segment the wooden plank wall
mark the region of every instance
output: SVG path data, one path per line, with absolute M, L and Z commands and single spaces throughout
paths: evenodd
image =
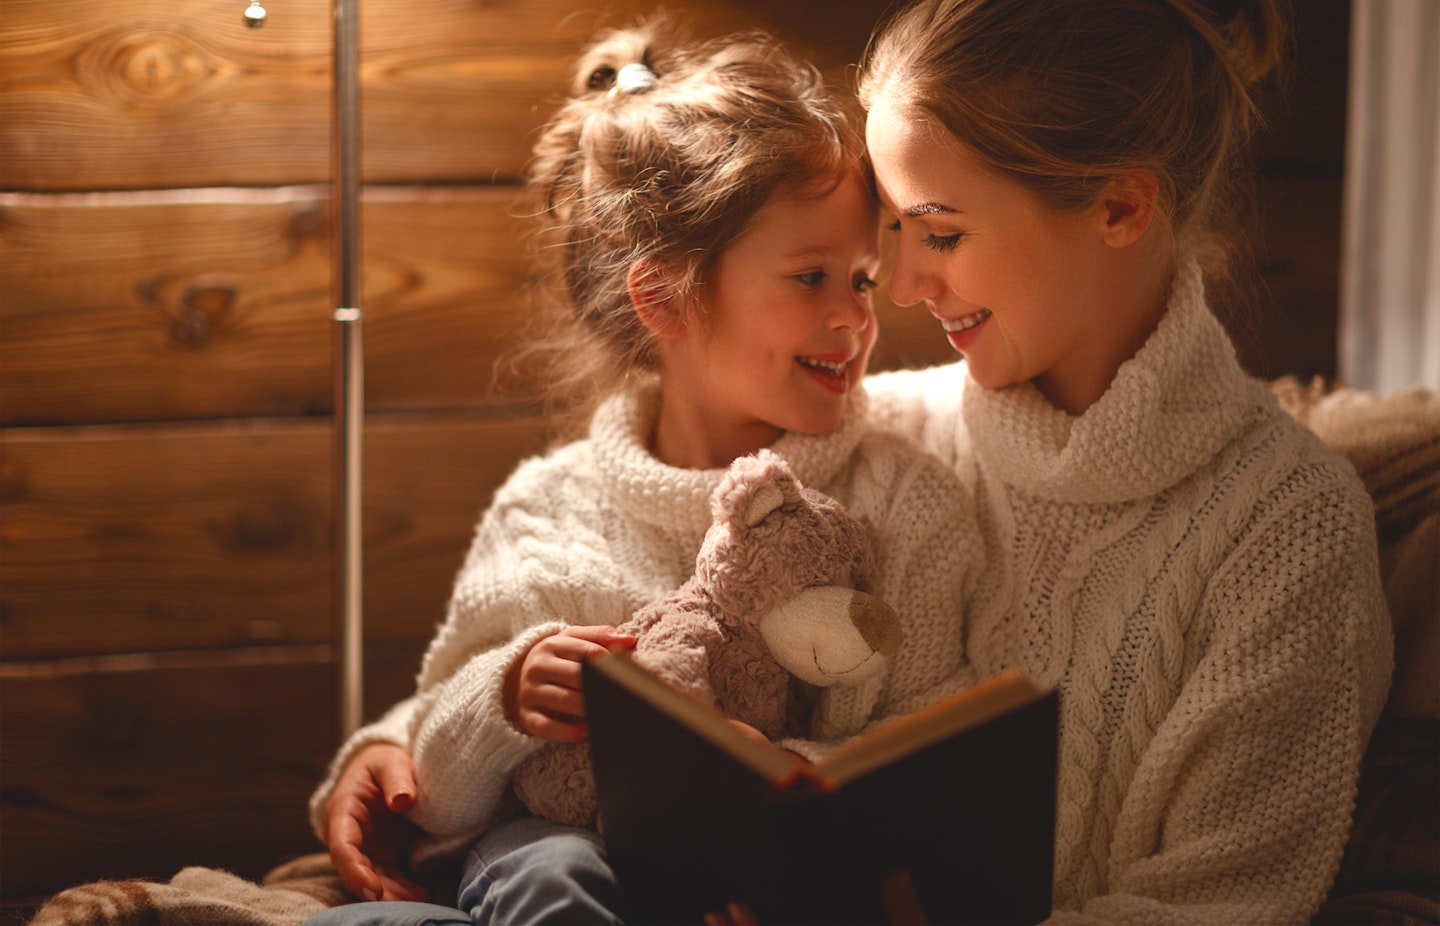
M 319 0 L 273 0 L 264 29 L 242 26 L 243 0 L 7 0 L 0 24 L 0 772 L 0 889 L 9 904 L 98 877 L 167 877 L 186 864 L 222 866 L 250 876 L 315 847 L 303 806 L 336 743 L 331 514 L 332 485 L 329 158 L 330 3 Z M 556 0 L 366 0 L 361 16 L 367 401 L 365 501 L 368 717 L 405 695 L 481 507 L 516 460 L 543 447 L 546 434 L 527 393 L 497 391 L 490 371 L 526 320 L 524 263 L 510 208 L 531 140 L 563 89 L 571 55 L 599 26 L 625 23 L 651 3 Z M 1301 84 L 1303 107 L 1272 132 L 1264 201 L 1273 204 L 1264 264 L 1281 310 L 1241 342 L 1256 372 L 1332 372 L 1340 143 L 1334 139 L 1337 47 L 1343 100 L 1344 3 L 1310 6 L 1313 71 Z M 677 5 L 698 34 L 766 27 L 843 82 L 885 0 L 692 0 Z M 878 367 L 937 361 L 949 355 L 925 314 L 883 305 Z

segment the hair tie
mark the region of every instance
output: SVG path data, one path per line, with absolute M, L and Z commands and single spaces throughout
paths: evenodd
M 622 66 L 616 75 L 615 82 L 610 91 L 611 96 L 618 92 L 629 95 L 645 93 L 654 88 L 658 83 L 658 76 L 646 64 L 636 62 Z

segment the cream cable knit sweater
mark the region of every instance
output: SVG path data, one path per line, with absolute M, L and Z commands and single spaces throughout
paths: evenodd
M 415 757 L 419 802 L 410 817 L 438 838 L 421 849 L 420 858 L 467 844 L 504 810 L 510 771 L 541 742 L 518 731 L 504 718 L 501 685 L 507 668 L 536 641 L 570 623 L 619 624 L 638 608 L 677 587 L 689 577 L 710 518 L 708 501 L 724 470 L 683 470 L 663 465 L 645 450 L 658 408 L 658 393 L 649 390 L 638 396 L 614 398 L 599 409 L 588 438 L 520 464 L 483 517 L 454 589 L 446 620 L 433 639 L 419 675 L 417 694 L 350 738 L 337 755 L 328 777 L 311 799 L 311 820 L 320 834 L 325 803 L 343 766 L 361 745 L 379 740 L 405 745 Z M 804 483 L 831 494 L 874 526 L 879 551 L 877 591 L 902 617 L 905 640 L 886 674 L 856 688 L 829 690 L 820 708 L 818 725 L 828 738 L 853 734 L 878 717 L 912 709 L 957 686 L 963 658 L 955 622 L 962 609 L 961 590 L 974 584 L 973 516 L 953 472 L 903 439 L 867 428 L 865 395 L 858 393 L 838 431 L 823 438 L 786 434 L 774 446 Z
M 1243 375 L 1224 331 L 1205 305 L 1200 275 L 1193 265 L 1181 274 L 1162 324 L 1099 402 L 1078 418 L 1054 409 L 1030 383 L 990 392 L 967 380 L 963 363 L 870 379 L 872 416 L 918 440 L 953 466 L 974 497 L 987 565 L 966 611 L 966 649 L 977 676 L 1013 665 L 1062 692 L 1061 737 L 1054 903 L 1056 923 L 1304 923 L 1323 901 L 1347 840 L 1360 758 L 1387 691 L 1392 656 L 1390 627 L 1379 582 L 1372 503 L 1348 464 L 1278 409 L 1267 388 Z

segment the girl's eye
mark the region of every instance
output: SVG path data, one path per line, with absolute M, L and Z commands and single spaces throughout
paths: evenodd
M 956 247 L 962 237 L 961 232 L 942 236 L 938 236 L 931 233 L 926 233 L 921 240 L 922 245 L 934 251 L 942 252 L 951 250 Z
M 878 285 L 876 281 L 866 276 L 860 276 L 855 279 L 853 286 L 856 291 L 863 293 L 868 293 L 874 290 Z
M 900 231 L 901 227 L 900 219 L 899 221 L 898 219 L 887 225 L 887 230 L 891 231 L 896 232 Z
M 807 287 L 817 287 L 823 282 L 826 277 L 826 273 L 821 270 L 814 270 L 797 274 L 793 277 Z

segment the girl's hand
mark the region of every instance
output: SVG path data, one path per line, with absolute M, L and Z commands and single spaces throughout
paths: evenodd
M 417 794 L 411 757 L 405 749 L 390 743 L 373 743 L 359 749 L 346 766 L 325 806 L 325 837 L 331 859 L 347 890 L 356 896 L 369 900 L 426 900 L 426 891 L 403 875 L 401 861 L 417 830 L 403 815 L 415 804 Z
M 585 660 L 602 654 L 612 647 L 634 648 L 636 641 L 633 636 L 620 634 L 609 626 L 571 626 L 537 642 L 510 669 L 505 681 L 505 703 L 507 716 L 520 731 L 549 741 L 560 743 L 583 741 L 587 735 L 584 704 L 581 688 L 581 667 Z

